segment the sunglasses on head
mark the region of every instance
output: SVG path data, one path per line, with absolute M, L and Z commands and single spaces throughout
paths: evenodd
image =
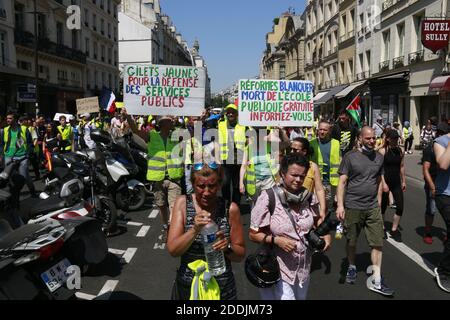
M 193 165 L 194 171 L 198 171 L 202 170 L 205 165 L 207 165 L 210 169 L 215 170 L 217 170 L 219 166 L 218 163 L 214 162 L 211 162 L 207 164 L 203 163 L 197 163 Z

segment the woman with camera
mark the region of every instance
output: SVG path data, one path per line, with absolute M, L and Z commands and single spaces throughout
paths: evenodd
M 269 288 L 261 288 L 260 292 L 262 300 L 305 300 L 308 289 L 313 244 L 308 240 L 308 234 L 317 224 L 319 217 L 318 201 L 315 196 L 302 186 L 309 168 L 309 161 L 303 156 L 297 153 L 292 153 L 285 156 L 281 162 L 280 175 L 282 181 L 278 187 L 274 187 L 275 203 L 272 213 L 269 193 L 265 190 L 259 197 L 251 213 L 250 240 L 259 243 L 265 242 L 272 245 L 272 249 L 280 268 L 281 280 Z M 322 243 L 324 250 L 328 247 L 329 243 Z
M 175 202 L 167 244 L 168 251 L 174 257 L 181 257 L 181 262 L 177 274 L 172 294 L 172 299 L 181 300 L 189 300 L 191 293 L 191 285 L 196 274 L 187 266 L 197 260 L 206 260 L 201 234 L 203 229 L 210 221 L 214 221 L 218 226 L 219 230 L 216 235 L 218 240 L 213 245 L 213 250 L 220 250 L 224 252 L 226 268 L 225 272 L 214 277 L 220 289 L 220 300 L 235 300 L 237 297 L 235 281 L 230 261 L 239 262 L 245 257 L 245 244 L 241 219 L 240 210 L 237 204 L 232 202 L 228 207 L 223 198 L 218 197 L 217 193 L 221 188 L 223 177 L 223 168 L 215 162 L 208 163 L 197 163 L 192 166 L 191 177 L 194 194 L 180 195 Z

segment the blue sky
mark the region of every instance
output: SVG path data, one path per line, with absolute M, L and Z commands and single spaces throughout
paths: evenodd
M 214 93 L 231 85 L 241 78 L 251 78 L 259 74 L 259 63 L 265 48 L 265 35 L 272 30 L 273 20 L 291 7 L 300 15 L 303 11 L 305 1 L 297 0 L 207 0 L 160 0 L 162 12 L 170 16 L 177 29 L 188 43 L 191 48 L 196 37 L 200 44 L 200 53 L 206 61 L 211 82 L 212 92 Z

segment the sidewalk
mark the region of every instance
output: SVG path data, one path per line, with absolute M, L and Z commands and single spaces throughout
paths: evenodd
M 422 166 L 420 163 L 422 156 L 422 151 L 420 150 L 415 150 L 414 149 L 413 154 L 405 154 L 405 159 L 404 159 L 406 174 L 407 178 L 411 178 L 422 182 L 424 181 L 423 176 L 422 170 Z

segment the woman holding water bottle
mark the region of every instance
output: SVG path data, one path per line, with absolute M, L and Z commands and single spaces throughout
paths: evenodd
M 188 265 L 197 260 L 208 261 L 209 270 L 214 276 L 220 288 L 220 300 L 232 300 L 237 298 L 235 281 L 230 262 L 240 262 L 245 256 L 245 244 L 240 212 L 238 205 L 233 202 L 227 207 L 225 200 L 217 196 L 223 177 L 223 170 L 220 165 L 215 162 L 207 163 L 197 163 L 192 166 L 191 178 L 194 194 L 180 195 L 175 202 L 167 244 L 168 252 L 175 257 L 182 257 L 172 292 L 172 299 L 189 300 L 191 293 L 191 285 L 195 275 Z M 218 230 L 215 235 L 206 235 L 205 230 L 214 230 L 214 222 L 217 226 Z M 209 239 L 209 243 L 203 242 Z M 205 249 L 208 253 L 206 258 Z

